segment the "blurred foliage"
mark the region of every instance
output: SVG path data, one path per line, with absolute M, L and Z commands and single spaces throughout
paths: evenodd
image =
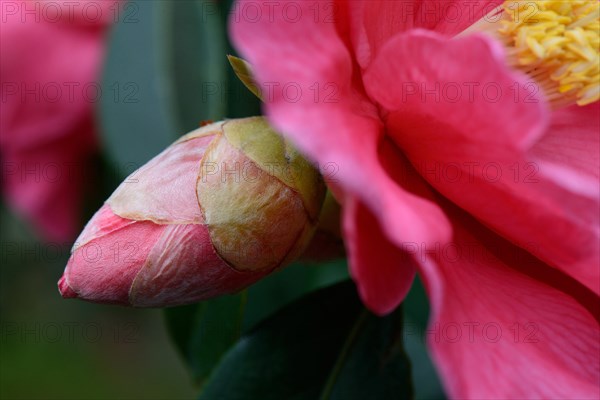
M 129 399 L 188 399 L 194 397 L 195 391 L 187 378 L 185 370 L 172 349 L 158 310 L 143 310 L 93 304 L 74 300 L 68 301 L 61 298 L 56 288 L 69 254 L 70 243 L 40 242 L 26 225 L 0 206 L 0 383 L 0 399 L 106 399 L 110 398 Z
M 260 103 L 237 78 L 229 64 L 227 55 L 234 53 L 226 33 L 226 19 L 230 2 L 216 2 L 209 0 L 179 0 L 175 1 L 151 1 L 137 2 L 137 23 L 117 23 L 110 37 L 107 59 L 102 79 L 102 92 L 111 94 L 102 98 L 99 109 L 103 135 L 102 139 L 108 153 L 123 178 L 161 151 L 180 136 L 200 126 L 203 121 L 260 115 Z

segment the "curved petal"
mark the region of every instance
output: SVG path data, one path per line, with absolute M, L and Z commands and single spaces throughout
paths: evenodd
M 299 19 L 292 21 L 278 13 L 269 12 L 268 4 L 264 4 L 258 19 L 249 20 L 243 11 L 247 5 L 257 2 L 237 2 L 237 13 L 231 18 L 231 34 L 235 44 L 242 54 L 254 67 L 256 80 L 262 85 L 266 102 L 266 114 L 275 127 L 288 137 L 310 158 L 319 163 L 326 180 L 333 181 L 361 199 L 381 221 L 387 220 L 388 236 L 406 240 L 421 241 L 442 240 L 449 236 L 448 224 L 440 210 L 432 203 L 404 190 L 393 182 L 382 168 L 378 159 L 378 148 L 382 135 L 382 126 L 376 109 L 354 83 L 353 62 L 334 24 L 313 17 L 310 2 L 290 2 L 302 10 Z
M 196 193 L 196 184 L 200 171 L 200 162 L 208 146 L 215 137 L 215 133 L 207 136 L 193 137 L 187 140 L 176 142 L 133 173 L 119 186 L 107 201 L 115 213 L 121 217 L 136 220 L 148 220 L 161 224 L 170 223 L 182 224 L 191 223 L 198 224 L 204 221 Z
M 532 148 L 530 154 L 542 163 L 549 166 L 554 165 L 572 170 L 580 176 L 587 177 L 596 181 L 600 178 L 600 123 L 600 101 L 584 107 L 576 106 L 558 110 L 552 113 L 550 125 L 542 138 Z M 569 185 L 563 180 L 555 180 L 559 184 Z M 544 167 L 540 165 L 540 173 L 544 173 Z M 547 173 L 548 178 L 552 179 L 554 175 Z
M 378 222 L 371 212 L 355 198 L 350 196 L 345 201 L 343 223 L 345 243 L 348 252 L 350 273 L 357 285 L 360 296 L 369 309 L 379 315 L 384 315 L 394 310 L 404 299 L 412 284 L 416 270 L 414 262 L 410 256 L 388 240 L 386 236 L 381 230 Z
M 382 51 L 365 76 L 366 89 L 389 111 L 387 118 L 388 132 L 427 181 L 444 195 L 515 243 L 580 281 L 596 293 L 600 292 L 598 205 L 598 182 L 581 175 L 567 185 L 557 184 L 558 177 L 574 177 L 562 170 L 552 180 L 537 172 L 541 167 L 527 153 L 546 132 L 546 112 L 541 99 L 527 91 L 527 83 L 504 66 L 502 51 L 489 39 L 473 36 L 449 41 L 431 33 L 413 32 L 395 37 Z M 411 64 L 394 62 L 401 57 L 411 57 Z
M 450 397 L 486 399 L 511 398 L 562 398 L 597 399 L 600 395 L 600 335 L 597 297 L 578 283 L 504 240 L 469 217 L 461 216 L 454 226 L 455 237 L 453 243 L 443 247 L 432 257 L 427 255 L 422 269 L 432 304 L 432 313 L 426 334 L 429 346 Z
M 59 283 L 59 288 L 64 297 L 77 297 L 98 302 L 129 305 L 129 292 L 134 278 L 146 262 L 149 254 L 159 239 L 165 227 L 149 221 L 133 221 L 122 218 L 114 214 L 108 205 L 104 205 L 92 218 L 80 236 L 66 267 L 63 277 Z
M 434 31 L 447 36 L 453 36 L 461 32 L 479 20 L 503 2 L 503 0 L 471 1 L 457 0 L 355 0 L 339 2 L 340 8 L 347 7 L 351 25 L 350 29 L 354 52 L 358 61 L 362 68 L 367 68 L 385 44 L 397 34 L 405 32 L 411 29 L 420 28 Z
M 220 295 L 233 293 L 246 287 L 268 274 L 272 270 L 252 271 L 239 271 L 234 269 L 221 259 L 213 247 L 207 226 L 200 224 L 190 224 L 186 225 L 170 225 L 166 226 L 157 242 L 150 251 L 144 266 L 140 269 L 132 283 L 129 293 L 129 300 L 131 305 L 141 307 L 161 307 L 192 303 Z
M 539 96 L 528 91 L 525 77 L 510 70 L 505 64 L 504 49 L 496 42 L 484 36 L 475 35 L 451 40 L 435 33 L 422 30 L 412 30 L 389 41 L 366 73 L 364 79 L 366 90 L 387 112 L 388 132 L 398 144 L 416 146 L 422 142 L 426 145 L 432 140 L 422 133 L 431 131 L 442 138 L 459 139 L 463 142 L 487 141 L 496 148 L 509 148 L 515 150 L 527 149 L 542 136 L 547 125 L 547 109 Z M 405 117 L 412 126 L 397 126 Z M 411 62 L 398 62 L 404 58 Z M 423 124 L 426 119 L 430 124 Z

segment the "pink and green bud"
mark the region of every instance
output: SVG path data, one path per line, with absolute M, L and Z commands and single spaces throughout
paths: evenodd
M 75 297 L 96 302 L 121 304 L 142 307 L 159 307 L 190 303 L 220 295 L 238 291 L 298 257 L 306 247 L 314 233 L 325 192 L 325 186 L 317 170 L 283 139 L 260 117 L 213 123 L 185 135 L 126 179 L 88 223 L 76 242 L 63 276 L 58 283 L 63 298 Z

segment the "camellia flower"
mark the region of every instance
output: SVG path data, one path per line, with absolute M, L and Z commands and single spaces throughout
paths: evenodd
M 73 241 L 78 228 L 86 174 L 88 164 L 97 147 L 93 115 L 94 102 L 98 99 L 100 65 L 103 57 L 106 31 L 113 19 L 119 5 L 117 1 L 96 2 L 87 0 L 83 2 L 2 1 L 2 23 L 0 29 L 2 59 L 0 65 L 2 93 L 2 104 L 0 117 L 2 172 L 2 187 L 9 205 L 34 224 L 41 236 L 48 240 Z
M 189 303 L 239 290 L 298 257 L 313 235 L 325 194 L 325 186 L 318 172 L 260 117 L 213 123 L 187 134 L 128 177 L 115 191 L 87 225 L 73 247 L 72 254 L 58 287 L 63 297 L 76 297 L 97 302 L 139 306 L 165 306 Z
M 377 314 L 387 314 L 403 300 L 417 271 L 425 281 L 432 308 L 427 338 L 430 350 L 449 395 L 454 398 L 596 398 L 600 397 L 599 264 L 599 128 L 598 1 L 536 1 L 516 2 L 486 1 L 392 1 L 280 2 L 278 8 L 267 2 L 239 1 L 231 21 L 231 34 L 243 57 L 249 62 L 264 93 L 266 114 L 270 121 L 313 160 L 339 166 L 334 192 L 343 205 L 343 227 L 352 276 L 366 305 Z

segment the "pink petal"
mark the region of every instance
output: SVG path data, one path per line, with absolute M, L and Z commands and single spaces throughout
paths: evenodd
M 509 71 L 503 63 L 502 52 L 494 43 L 481 37 L 468 37 L 449 41 L 430 33 L 412 32 L 397 37 L 388 43 L 367 73 L 364 81 L 369 91 L 389 112 L 387 119 L 388 132 L 427 181 L 444 195 L 518 245 L 525 248 L 551 265 L 574 277 L 596 293 L 600 293 L 598 206 L 597 182 L 582 175 L 567 174 L 563 168 L 552 180 L 537 172 L 540 167 L 526 153 L 546 132 L 546 113 L 542 100 L 527 93 L 526 84 L 521 77 Z M 464 82 L 476 82 L 483 91 L 458 91 L 459 96 L 445 92 L 443 88 L 458 85 L 464 89 Z M 497 99 L 484 96 L 484 85 L 495 86 L 502 95 Z M 403 55 L 411 58 L 411 63 L 399 63 L 394 61 Z M 573 179 L 569 185 L 555 183 L 560 177 Z M 584 131 L 577 130 L 573 135 L 583 137 Z M 433 92 L 426 94 L 422 85 Z
M 255 76 L 263 87 L 266 101 L 265 111 L 271 122 L 309 157 L 318 163 L 326 179 L 359 198 L 380 220 L 389 237 L 394 237 L 398 240 L 425 241 L 440 240 L 449 236 L 448 226 L 444 216 L 434 204 L 404 190 L 393 182 L 380 165 L 378 150 L 382 136 L 382 125 L 376 109 L 364 95 L 353 74 L 353 61 L 342 39 L 337 33 L 335 24 L 313 17 L 310 2 L 289 2 L 301 9 L 299 20 L 293 21 L 281 14 L 270 12 L 266 3 L 258 14 L 263 17 L 250 20 L 243 11 L 251 4 L 256 7 L 256 2 L 242 1 L 237 3 L 237 13 L 231 17 L 231 35 L 238 49 L 255 69 Z
M 426 337 L 450 397 L 455 398 L 497 399 L 502 398 L 562 398 L 597 399 L 600 395 L 600 336 L 597 297 L 575 281 L 545 265 L 537 259 L 502 239 L 457 209 L 454 242 L 441 247 L 435 257 L 425 255 L 422 269 L 432 304 L 432 315 Z
M 600 177 L 600 119 L 600 103 L 597 102 L 584 107 L 574 106 L 553 112 L 549 128 L 531 150 L 530 154 L 542 163 L 551 164 L 569 169 L 581 176 L 590 178 L 595 180 L 597 190 L 597 181 Z M 568 185 L 568 182 L 557 180 L 558 184 Z M 553 178 L 551 174 L 547 174 L 549 179 Z M 542 167 L 540 172 L 545 173 Z
M 361 298 L 370 310 L 379 315 L 384 315 L 392 311 L 402 302 L 409 290 L 415 275 L 415 264 L 409 255 L 390 242 L 380 228 L 379 223 L 369 210 L 355 198 L 351 197 L 345 200 L 344 215 L 344 241 L 348 251 L 350 272 L 357 285 Z
M 203 225 L 167 225 L 157 242 L 150 252 L 146 262 L 133 281 L 130 293 L 130 303 L 135 306 L 149 307 L 154 306 L 162 307 L 195 302 L 220 295 L 236 292 L 267 275 L 271 271 L 251 272 L 241 272 L 232 268 L 223 260 L 217 254 L 212 244 L 207 227 Z
M 412 125 L 406 132 L 394 130 L 388 132 L 399 144 L 415 146 L 422 143 L 429 145 L 430 140 L 415 129 L 415 124 L 427 120 L 430 124 L 423 124 L 418 128 L 427 129 L 427 125 L 433 125 L 432 131 L 443 139 L 461 139 L 461 142 L 485 140 L 496 147 L 509 147 L 515 150 L 529 148 L 543 133 L 546 126 L 547 110 L 539 96 L 529 93 L 525 77 L 510 70 L 505 64 L 504 50 L 499 44 L 484 36 L 472 36 L 450 40 L 434 33 L 422 30 L 412 30 L 389 41 L 366 73 L 364 80 L 368 93 L 388 112 L 387 123 L 394 123 L 403 118 L 409 118 Z M 460 143 L 446 150 L 461 149 Z M 410 62 L 398 62 L 402 58 L 410 59 Z M 443 129 L 452 129 L 448 133 Z
M 192 223 L 196 224 L 204 221 L 196 193 L 196 182 L 201 169 L 200 162 L 206 149 L 215 136 L 209 135 L 177 142 L 170 146 L 132 174 L 119 186 L 107 201 L 115 213 L 121 217 L 136 220 L 149 220 L 159 223 L 176 223 L 181 224 Z
M 390 0 L 347 1 L 337 3 L 340 8 L 347 7 L 348 11 L 346 13 L 351 21 L 351 30 L 352 41 L 357 60 L 362 68 L 367 68 L 385 44 L 396 35 L 417 28 L 424 28 L 448 36 L 454 36 L 467 28 L 503 2 L 502 0 L 480 1 L 448 0 L 422 0 L 418 1 L 404 0 L 396 1 Z
M 159 239 L 165 227 L 149 221 L 135 221 L 127 220 L 115 215 L 108 205 L 104 205 L 90 221 L 75 246 L 60 283 L 60 289 L 64 296 L 73 298 L 73 292 L 80 298 L 97 302 L 112 303 L 128 305 L 130 288 L 136 275 L 146 262 L 151 250 Z

